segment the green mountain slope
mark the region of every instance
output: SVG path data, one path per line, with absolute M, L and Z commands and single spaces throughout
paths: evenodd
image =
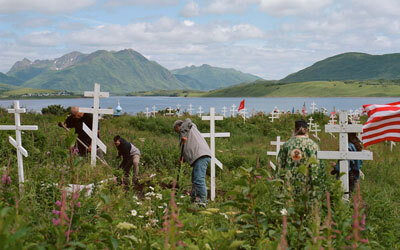
M 15 85 L 18 84 L 19 80 L 11 76 L 9 76 L 5 74 L 0 72 L 0 83 Z
M 261 78 L 250 74 L 243 73 L 234 69 L 221 68 L 217 67 L 213 67 L 209 65 L 204 64 L 198 67 L 194 66 L 187 67 L 180 69 L 176 69 L 171 71 L 174 75 L 186 76 L 190 77 L 186 79 L 180 78 L 181 80 L 194 89 L 203 90 L 208 90 L 235 85 L 236 84 L 246 82 L 252 82 Z M 193 79 L 199 82 L 201 85 L 193 83 Z
M 26 80 L 21 86 L 29 88 L 52 89 L 62 89 L 70 91 L 82 91 L 92 89 L 95 82 L 101 83 L 102 90 L 114 93 L 125 93 L 135 91 L 141 91 L 157 89 L 186 89 L 186 85 L 173 76 L 169 71 L 154 61 L 150 61 L 137 52 L 129 49 L 116 52 L 110 52 L 102 50 L 86 55 L 76 52 L 71 53 L 59 58 L 52 60 L 35 61 L 33 64 L 26 61 L 23 63 L 19 62 L 12 68 L 8 74 Z
M 334 56 L 318 62 L 309 67 L 289 75 L 280 81 L 283 82 L 303 82 L 308 81 L 351 80 L 385 79 L 387 80 L 400 78 L 400 53 L 394 54 L 376 55 L 372 55 L 361 53 L 346 53 Z
M 319 81 L 311 82 L 289 83 L 283 83 L 271 81 L 258 81 L 253 83 L 236 85 L 228 88 L 211 91 L 203 96 L 208 97 L 391 97 L 400 96 L 400 81 L 398 80 L 391 81 L 375 80 L 369 80 L 367 81 Z

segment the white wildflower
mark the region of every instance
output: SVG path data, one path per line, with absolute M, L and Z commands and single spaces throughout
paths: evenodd
M 150 178 L 152 178 L 156 176 L 157 175 L 153 173 L 153 174 L 150 175 Z
M 132 198 L 135 200 L 138 200 L 138 197 L 135 195 L 134 194 Z
M 228 215 L 224 213 L 220 213 L 220 215 L 224 216 L 224 218 L 228 220 L 229 219 Z
M 158 206 L 158 208 L 163 209 L 161 208 L 165 208 L 162 206 Z
M 283 215 L 287 215 L 287 211 L 284 207 L 281 211 L 282 216 Z
M 145 194 L 146 197 L 153 196 L 157 195 L 153 192 L 149 192 Z
M 131 214 L 132 216 L 136 216 L 137 215 L 137 211 L 133 209 L 132 211 L 131 209 Z
M 154 187 L 150 186 L 149 185 L 149 189 L 153 191 L 154 191 Z
M 162 194 L 156 194 L 156 198 L 160 200 L 162 199 Z
M 145 197 L 146 200 L 151 200 L 151 197 Z
M 138 202 L 140 201 L 136 202 L 137 205 L 142 205 L 142 202 Z
M 146 216 L 150 216 L 155 213 L 153 212 L 155 211 L 150 210 L 146 212 L 145 214 Z
M 154 225 L 160 221 L 157 219 L 151 219 L 150 222 Z
M 185 198 L 185 195 L 181 195 L 180 198 Z
M 142 215 L 137 216 L 140 218 L 144 218 L 144 216 Z

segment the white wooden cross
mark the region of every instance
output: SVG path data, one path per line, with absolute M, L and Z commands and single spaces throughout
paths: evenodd
M 227 109 L 227 108 L 225 105 L 222 109 L 223 117 L 226 117 Z
M 192 114 L 193 109 L 194 111 L 193 106 L 192 104 L 189 104 L 189 108 L 188 111 L 189 115 L 193 115 Z
M 168 110 L 168 114 L 167 112 L 166 115 L 171 116 L 173 115 L 172 110 L 173 109 L 169 106 L 167 110 Z
M 275 119 L 279 119 L 280 114 L 278 109 L 279 108 L 275 107 L 272 112 L 270 117 L 268 118 L 272 120 L 271 121 L 272 123 Z
M 204 114 L 202 107 L 203 106 L 199 106 L 199 111 L 197 112 L 199 115 L 199 117 L 202 117 L 203 112 Z
M 38 130 L 38 126 L 34 125 L 21 125 L 20 114 L 22 113 L 26 113 L 26 110 L 24 108 L 20 108 L 19 103 L 19 101 L 14 101 L 14 105 L 13 109 L 8 109 L 8 113 L 14 113 L 15 123 L 15 125 L 0 125 L 0 130 L 15 130 L 16 132 L 16 140 L 10 136 L 9 137 L 9 142 L 15 147 L 17 151 L 18 173 L 20 188 L 20 190 L 22 190 L 22 186 L 24 182 L 23 156 L 27 157 L 28 156 L 28 152 L 24 149 L 22 145 L 21 132 L 23 130 Z
M 215 138 L 218 137 L 230 137 L 230 133 L 229 132 L 225 133 L 215 133 L 215 121 L 218 120 L 223 120 L 223 116 L 216 116 L 215 113 L 215 108 L 211 106 L 210 111 L 210 115 L 208 116 L 204 116 L 203 115 L 202 120 L 209 120 L 210 122 L 210 133 L 201 133 L 201 135 L 205 138 L 210 138 L 211 160 L 211 200 L 215 200 L 215 165 L 216 165 L 222 169 L 223 167 L 222 163 L 215 157 Z
M 230 113 L 231 111 L 231 117 L 234 117 L 235 115 L 236 110 L 236 106 L 234 103 L 231 107 Z
M 327 114 L 327 109 L 323 107 L 322 106 L 321 111 L 324 115 Z
M 317 155 L 318 159 L 331 159 L 340 160 L 340 172 L 345 174 L 340 177 L 345 194 L 344 199 L 348 199 L 349 185 L 349 173 L 348 175 L 349 167 L 349 160 L 373 160 L 373 153 L 369 151 L 353 152 L 348 152 L 348 133 L 355 133 L 362 132 L 363 125 L 359 124 L 348 124 L 348 117 L 347 112 L 339 112 L 339 125 L 325 125 L 325 132 L 339 133 L 339 151 L 318 151 Z
M 181 105 L 179 104 L 177 104 L 177 109 L 176 113 L 179 118 L 181 116 L 180 111 Z
M 146 107 L 146 112 L 144 112 L 146 115 L 147 119 L 150 117 L 151 113 L 150 111 L 149 113 L 149 109 L 150 108 Z
M 316 110 L 316 103 L 313 101 L 311 105 L 311 112 L 313 115 Z
M 309 131 L 314 132 L 314 136 L 319 142 L 320 140 L 320 138 L 318 136 L 318 132 L 322 131 L 321 130 L 317 128 L 320 126 L 316 123 L 314 123 L 313 126 L 313 128 Z
M 245 123 L 246 119 L 247 110 L 248 109 L 244 108 L 240 111 L 240 114 L 242 117 Z
M 152 110 L 152 112 L 151 112 L 153 115 L 153 117 L 156 117 L 156 112 L 157 114 L 156 107 L 157 106 L 153 105 Z
M 256 114 L 255 109 L 253 106 L 251 113 L 251 117 L 254 117 Z
M 393 151 L 393 147 L 397 145 L 396 144 L 394 141 L 391 141 L 390 144 L 390 149 L 392 153 Z
M 313 122 L 313 118 L 311 117 L 310 116 L 308 126 L 310 130 L 312 130 Z
M 92 139 L 91 148 L 91 165 L 94 166 L 96 165 L 97 149 L 97 145 L 105 154 L 108 148 L 104 144 L 98 137 L 98 123 L 100 114 L 113 114 L 113 109 L 100 109 L 99 104 L 101 98 L 109 98 L 109 92 L 100 92 L 100 84 L 95 82 L 94 87 L 94 91 L 85 91 L 84 94 L 85 97 L 93 97 L 93 108 L 79 108 L 79 112 L 85 113 L 89 113 L 93 114 L 92 131 L 87 127 L 85 123 L 83 123 L 83 129 L 88 136 Z
M 280 140 L 280 136 L 277 136 L 277 140 L 275 141 L 271 141 L 270 143 L 271 145 L 276 146 L 276 151 L 269 151 L 268 150 L 267 155 L 271 155 L 276 157 L 276 159 L 277 159 L 281 146 L 283 146 L 285 142 Z M 276 167 L 272 161 L 270 161 L 270 165 L 275 171 L 276 169 Z

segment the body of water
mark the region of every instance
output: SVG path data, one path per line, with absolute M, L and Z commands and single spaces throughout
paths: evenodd
M 242 100 L 245 99 L 245 107 L 250 112 L 253 110 L 269 113 L 276 107 L 282 111 L 301 110 L 304 103 L 306 104 L 306 107 L 309 113 L 311 109 L 311 103 L 315 102 L 317 108 L 325 108 L 330 112 L 334 106 L 336 110 L 354 110 L 359 108 L 366 104 L 384 104 L 399 101 L 399 98 L 381 98 L 377 97 L 371 98 L 311 98 L 299 97 L 277 98 L 196 98 L 174 97 L 139 97 L 113 96 L 109 98 L 101 98 L 100 103 L 102 108 L 116 108 L 119 99 L 124 113 L 135 114 L 145 111 L 147 106 L 151 110 L 154 104 L 157 110 L 165 109 L 169 107 L 176 109 L 177 104 L 181 105 L 181 110 L 183 111 L 188 109 L 191 103 L 195 112 L 198 112 L 200 105 L 204 111 L 208 111 L 210 107 L 215 107 L 216 111 L 221 114 L 224 106 L 230 111 L 232 104 L 236 105 L 236 110 Z M 79 98 L 77 99 L 38 99 L 20 100 L 20 105 L 28 110 L 40 112 L 42 108 L 52 105 L 58 104 L 66 107 L 70 106 L 93 107 L 93 99 L 87 98 Z M 6 108 L 12 105 L 13 100 L 0 100 L 0 106 Z

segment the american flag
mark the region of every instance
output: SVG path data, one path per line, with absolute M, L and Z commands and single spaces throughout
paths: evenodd
M 363 128 L 363 132 L 362 139 L 365 147 L 384 141 L 400 141 L 400 102 L 383 105 L 375 104 L 363 105 L 364 112 L 368 115 L 368 119 Z

